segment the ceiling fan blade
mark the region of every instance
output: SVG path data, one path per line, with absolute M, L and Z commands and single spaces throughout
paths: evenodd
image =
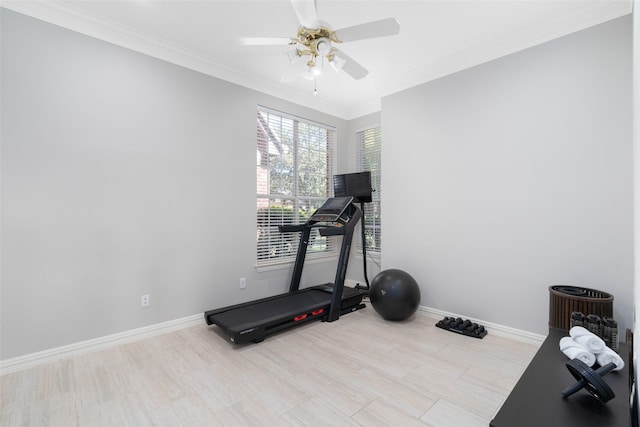
M 388 18 L 382 20 L 361 24 L 341 29 L 334 32 L 338 40 L 342 42 L 348 42 L 371 38 L 395 35 L 399 33 L 400 27 L 399 22 L 394 18 Z
M 344 53 L 344 52 L 336 50 L 334 55 L 345 61 L 345 62 L 341 69 L 352 77 L 357 80 L 364 78 L 368 75 L 369 71 L 360 64 Z
M 320 27 L 320 23 L 318 19 L 317 14 L 316 0 L 291 0 L 291 2 L 295 11 L 299 21 L 302 26 L 309 29 L 316 29 Z
M 261 37 L 257 38 L 249 37 L 243 37 L 239 39 L 241 45 L 250 46 L 278 45 L 286 45 L 295 44 L 297 40 L 292 40 L 291 38 L 283 37 Z

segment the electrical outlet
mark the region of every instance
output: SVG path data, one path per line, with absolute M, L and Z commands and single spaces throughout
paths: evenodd
M 245 289 L 247 285 L 246 283 L 246 279 L 245 277 L 241 277 L 240 280 L 240 289 Z
M 148 308 L 149 306 L 150 301 L 149 296 L 148 294 L 141 296 L 141 308 Z

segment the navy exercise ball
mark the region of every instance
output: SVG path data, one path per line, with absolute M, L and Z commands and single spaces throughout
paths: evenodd
M 381 315 L 384 319 L 391 320 L 404 320 L 410 317 L 417 309 L 420 302 L 420 289 L 417 283 L 413 277 L 404 271 L 397 269 L 389 269 L 381 272 L 373 279 L 370 289 L 370 301 L 375 311 Z

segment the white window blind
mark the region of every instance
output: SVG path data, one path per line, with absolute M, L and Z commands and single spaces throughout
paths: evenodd
M 380 203 L 382 190 L 381 181 L 381 131 L 380 126 L 368 129 L 357 132 L 356 136 L 357 152 L 357 165 L 358 171 L 370 171 L 372 187 L 374 191 L 372 194 L 372 202 L 365 204 L 365 229 L 366 251 L 373 254 L 381 252 L 381 214 Z
M 257 116 L 257 265 L 267 265 L 295 260 L 300 233 L 279 233 L 278 225 L 303 223 L 332 193 L 332 178 L 335 172 L 334 166 L 336 131 L 331 127 L 262 107 L 258 107 Z M 334 239 L 320 236 L 317 231 L 313 231 L 308 245 L 307 259 L 335 253 Z

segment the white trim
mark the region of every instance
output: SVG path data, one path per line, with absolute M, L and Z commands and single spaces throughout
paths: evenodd
M 258 264 L 254 264 L 254 267 L 257 272 L 262 272 L 280 270 L 293 268 L 295 264 L 295 259 L 291 259 L 287 260 L 275 261 L 271 263 Z M 321 264 L 329 262 L 335 262 L 338 258 L 337 250 L 332 253 L 324 255 L 312 256 L 307 255 L 308 258 L 305 258 L 305 265 L 312 265 Z
M 376 87 L 380 96 L 384 97 L 439 78 L 500 58 L 588 28 L 631 13 L 631 1 L 596 1 L 579 5 L 569 13 L 559 15 L 547 21 L 507 34 L 500 38 L 491 40 L 473 48 L 458 53 L 434 63 L 424 65 L 380 83 Z
M 373 262 L 377 264 L 379 268 L 380 266 L 381 260 L 382 254 L 381 256 L 381 251 L 374 251 L 369 249 L 366 253 L 368 261 L 369 260 L 373 260 Z M 363 257 L 363 253 L 361 245 L 360 245 L 355 248 L 353 256 L 358 260 L 362 261 Z M 359 237 L 361 237 L 360 234 Z
M 79 355 L 120 345 L 167 333 L 188 327 L 204 323 L 203 313 L 190 316 L 110 335 L 50 349 L 13 358 L 0 361 L 0 376 L 6 374 L 73 357 Z
M 96 38 L 219 78 L 242 86 L 348 120 L 382 110 L 380 98 L 461 70 L 493 60 L 507 55 L 630 13 L 632 9 L 632 1 L 597 1 L 577 5 L 571 12 L 557 16 L 550 20 L 512 33 L 444 59 L 434 64 L 426 64 L 376 85 L 377 92 L 367 101 L 361 102 L 357 106 L 337 105 L 311 93 L 288 89 L 283 85 L 233 69 L 208 57 L 201 52 L 189 50 L 109 20 L 87 14 L 68 4 L 52 1 L 1 0 L 2 7 Z
M 280 116 L 287 119 L 307 124 L 312 126 L 324 128 L 331 131 L 337 132 L 336 126 L 304 117 L 270 107 L 262 104 L 257 105 L 258 110 L 263 112 Z M 320 200 L 325 200 L 320 197 L 317 198 Z M 314 198 L 312 195 L 310 198 Z
M 362 127 L 363 128 L 356 129 L 353 131 L 356 135 L 361 132 L 363 132 L 370 129 L 378 128 L 382 128 L 382 126 L 380 122 L 377 122 L 377 123 Z
M 313 95 L 311 91 L 291 90 L 285 85 L 232 68 L 200 52 L 188 49 L 153 36 L 110 20 L 88 14 L 69 4 L 53 1 L 0 0 L 1 7 L 65 28 L 101 40 L 212 76 L 235 84 L 296 103 L 329 114 L 346 119 L 356 118 L 358 114 L 366 114 L 380 110 L 380 100 L 376 99 L 356 108 L 336 104 Z
M 536 345 L 541 345 L 546 336 L 490 322 L 487 322 L 479 319 L 469 318 L 462 315 L 420 305 L 418 308 L 418 314 L 430 317 L 439 320 L 445 317 L 459 317 L 464 318 L 476 323 L 481 324 L 492 334 L 504 337 L 518 341 Z M 350 279 L 346 279 L 344 285 L 353 288 L 358 284 L 364 282 Z
M 88 353 L 160 335 L 188 327 L 203 324 L 203 314 L 194 315 L 115 334 L 93 339 L 0 361 L 0 376 L 26 369 Z M 481 324 L 492 334 L 527 343 L 539 345 L 544 341 L 545 336 L 505 326 L 476 319 L 468 318 L 472 321 Z M 440 319 L 446 316 L 459 317 L 463 316 L 424 306 L 419 306 L 418 314 Z M 344 281 L 346 286 L 353 287 L 360 282 L 348 279 Z
M 459 317 L 467 319 L 478 324 L 482 324 L 489 333 L 518 341 L 536 345 L 541 345 L 546 336 L 493 323 L 484 321 L 479 319 L 469 318 L 459 314 L 448 312 L 420 305 L 417 312 L 439 320 L 445 317 Z

